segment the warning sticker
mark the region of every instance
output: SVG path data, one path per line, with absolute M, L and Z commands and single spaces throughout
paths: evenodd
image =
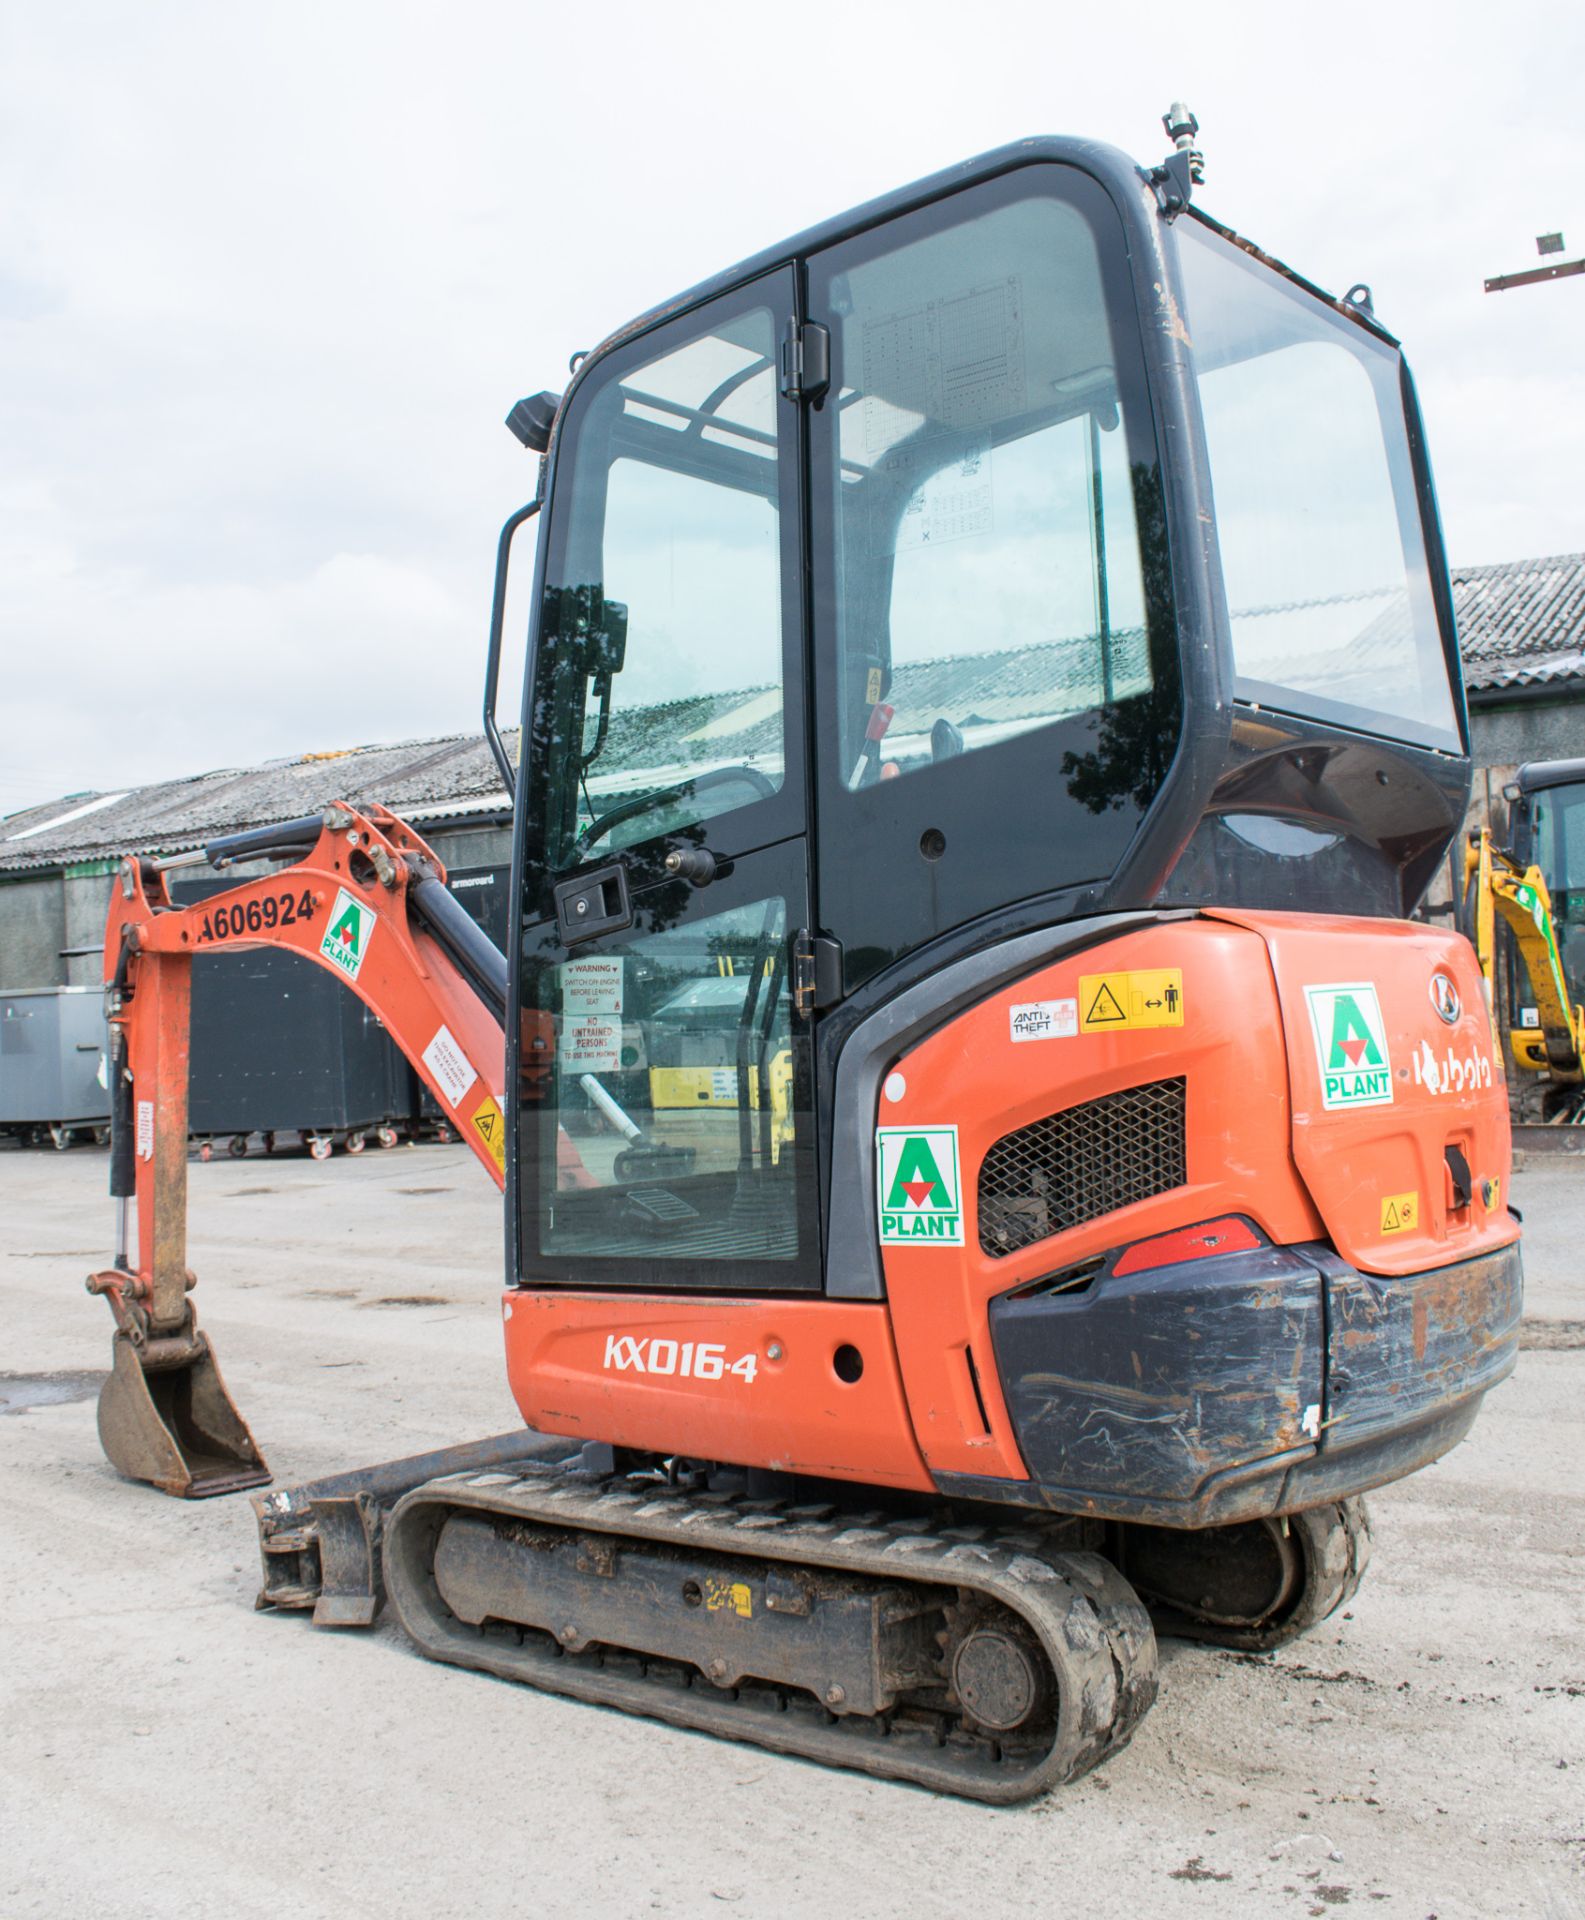
M 1323 1104 L 1328 1109 L 1393 1104 L 1394 1094 L 1384 1026 L 1374 984 L 1370 983 L 1305 987 L 1321 1079 Z
M 319 951 L 351 979 L 356 979 L 366 956 L 368 941 L 377 917 L 373 911 L 342 887 L 338 892 Z
M 752 1618 L 752 1588 L 745 1582 L 731 1580 L 718 1576 L 706 1576 L 703 1582 L 705 1604 L 707 1611 L 729 1611 L 743 1618 Z
M 422 1054 L 422 1059 L 451 1106 L 456 1108 L 477 1079 L 477 1074 L 447 1028 L 443 1024 Z
M 880 1240 L 883 1245 L 928 1242 L 943 1245 L 964 1245 L 957 1126 L 878 1128 L 876 1134 Z
M 1071 998 L 1010 1006 L 1009 1011 L 1010 1037 L 1015 1043 L 1075 1036 L 1078 1031 L 1078 1002 Z
M 559 968 L 563 1014 L 571 1019 L 590 1014 L 619 1015 L 623 1011 L 624 964 L 621 957 L 579 958 L 565 963 Z
M 617 1072 L 621 1066 L 621 1019 L 598 1014 L 564 1018 L 559 1037 L 559 1058 L 564 1071 L 578 1073 Z
M 1180 968 L 1118 972 L 1080 977 L 1078 999 L 1081 1028 L 1085 1033 L 1184 1026 L 1182 973 Z
M 136 1106 L 136 1135 L 135 1146 L 136 1158 L 152 1161 L 154 1140 L 153 1105 L 152 1101 L 137 1101 Z
M 1385 1235 L 1415 1230 L 1420 1224 L 1420 1211 L 1418 1190 L 1384 1197 L 1381 1203 L 1380 1232 Z
M 487 1097 L 471 1116 L 471 1124 L 485 1145 L 499 1170 L 505 1173 L 505 1125 L 502 1110 L 494 1097 Z

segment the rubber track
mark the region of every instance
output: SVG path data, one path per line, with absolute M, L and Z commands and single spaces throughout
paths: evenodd
M 1358 1496 L 1289 1515 L 1286 1520 L 1299 1542 L 1305 1574 L 1299 1594 L 1278 1620 L 1258 1626 L 1243 1628 L 1203 1621 L 1169 1607 L 1157 1609 L 1163 1633 L 1254 1653 L 1272 1651 L 1293 1641 L 1319 1624 L 1355 1595 L 1369 1563 L 1372 1545 L 1371 1523 L 1365 1499 Z
M 384 1553 L 388 1596 L 405 1630 L 426 1655 L 551 1691 L 805 1758 L 999 1804 L 1028 1798 L 1082 1774 L 1124 1746 L 1156 1695 L 1156 1648 L 1149 1615 L 1127 1582 L 1101 1556 L 1044 1542 L 1038 1529 L 1002 1529 L 742 1499 L 528 1464 L 519 1470 L 455 1475 L 416 1488 L 399 1502 L 387 1523 Z M 1048 1748 L 1016 1753 L 936 1712 L 833 1716 L 808 1693 L 763 1685 L 724 1691 L 693 1669 L 614 1648 L 567 1654 L 546 1633 L 502 1627 L 475 1628 L 452 1617 L 436 1587 L 432 1567 L 435 1540 L 446 1513 L 461 1511 L 753 1559 L 869 1576 L 894 1584 L 941 1589 L 944 1606 L 963 1588 L 988 1595 L 1030 1624 L 1058 1675 L 1058 1707 Z

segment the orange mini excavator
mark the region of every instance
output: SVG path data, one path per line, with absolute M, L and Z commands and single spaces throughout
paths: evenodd
M 174 1493 L 220 1492 L 269 1478 L 193 1318 L 184 1253 L 188 982 L 193 955 L 253 943 L 293 948 L 337 975 L 378 1013 L 506 1197 L 506 1367 L 529 1434 L 260 1496 L 266 1601 L 367 1621 L 384 1593 L 423 1652 L 571 1696 L 991 1801 L 1074 1777 L 1126 1741 L 1156 1692 L 1154 1626 L 1256 1650 L 1288 1641 L 1353 1593 L 1369 1550 L 1362 1495 L 1452 1448 L 1515 1359 L 1522 1288 L 1502 1070 L 1476 959 L 1465 939 L 1408 919 L 1462 822 L 1471 762 L 1443 553 L 1414 387 L 1363 286 L 1334 299 L 1193 207 L 1193 118 L 1175 109 L 1163 166 L 1067 138 L 1023 141 L 891 195 L 760 255 L 629 324 L 508 421 L 541 459 L 537 497 L 502 533 L 484 724 L 515 801 L 514 932 L 504 957 L 460 913 L 432 851 L 392 814 L 347 806 L 122 869 L 107 931 L 120 1252 L 94 1280 L 119 1322 L 100 1426 L 115 1464 Z M 542 508 L 518 768 L 492 718 L 511 536 Z M 193 906 L 173 905 L 164 870 L 203 860 L 250 876 Z M 1470 1070 L 1416 1076 L 1423 1048 Z

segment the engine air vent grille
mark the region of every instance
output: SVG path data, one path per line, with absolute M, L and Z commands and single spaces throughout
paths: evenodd
M 1186 1183 L 1185 1080 L 1179 1076 L 1124 1090 L 1041 1119 L 1004 1136 L 989 1149 L 981 1165 L 978 1184 L 979 1237 L 986 1254 L 1002 1257 L 1065 1230 Z

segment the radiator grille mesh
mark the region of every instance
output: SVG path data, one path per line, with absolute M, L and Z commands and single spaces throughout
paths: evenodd
M 1186 1183 L 1185 1079 L 1176 1077 L 1121 1091 L 1041 1119 L 1003 1137 L 991 1147 L 981 1165 L 978 1186 L 979 1236 L 984 1252 L 999 1257 L 1126 1206 Z

